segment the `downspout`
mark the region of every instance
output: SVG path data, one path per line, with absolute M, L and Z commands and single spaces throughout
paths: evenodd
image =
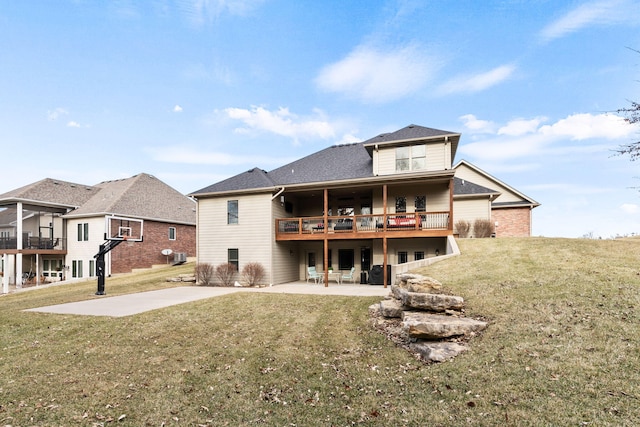
M 272 201 L 282 194 L 285 190 L 287 188 L 283 187 L 273 196 L 272 197 Z

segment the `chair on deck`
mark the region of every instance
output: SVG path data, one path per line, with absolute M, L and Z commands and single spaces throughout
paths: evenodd
M 352 281 L 350 282 L 355 283 L 356 278 L 355 277 L 355 267 L 352 267 L 349 273 L 345 274 L 342 275 L 340 279 L 341 282 L 348 281 Z
M 313 267 L 308 267 L 307 282 L 307 284 L 311 278 L 316 284 L 323 281 L 323 276 L 316 271 L 316 267 L 315 266 Z

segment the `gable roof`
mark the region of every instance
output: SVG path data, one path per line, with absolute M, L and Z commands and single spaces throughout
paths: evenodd
M 35 206 L 43 208 L 47 207 L 64 211 L 67 209 L 79 207 L 97 193 L 99 189 L 95 187 L 48 178 L 44 179 L 10 191 L 0 195 L 0 206 L 5 205 L 12 205 L 18 202 L 26 203 L 25 210 L 30 206 Z
M 533 208 L 541 205 L 538 202 L 498 179 L 476 166 L 465 160 L 462 160 L 452 167 L 455 171 L 461 166 L 465 166 L 489 182 L 494 183 L 497 187 L 507 191 L 519 199 L 516 201 L 499 202 L 493 201 L 492 204 L 492 208 L 523 206 L 529 206 Z M 500 192 L 497 194 L 501 194 L 504 192 Z
M 381 135 L 359 143 L 335 145 L 311 154 L 268 172 L 255 168 L 191 193 L 190 196 L 202 196 L 215 193 L 267 190 L 273 190 L 282 186 L 298 185 L 338 181 L 373 178 L 373 172 L 372 147 L 380 143 L 395 143 L 432 139 L 450 138 L 454 152 L 459 138 L 460 134 L 414 125 L 410 125 L 395 132 Z
M 376 144 L 397 144 L 403 142 L 409 142 L 432 139 L 448 138 L 452 143 L 451 159 L 454 159 L 460 137 L 460 134 L 458 133 L 420 126 L 412 124 L 397 131 L 389 133 L 384 133 L 363 142 L 370 154 Z
M 94 186 L 99 190 L 96 194 L 81 206 L 64 216 L 68 218 L 93 216 L 106 214 L 131 217 L 150 220 L 188 224 L 195 224 L 196 220 L 195 202 L 163 182 L 148 174 L 142 173 L 129 178 L 103 182 Z

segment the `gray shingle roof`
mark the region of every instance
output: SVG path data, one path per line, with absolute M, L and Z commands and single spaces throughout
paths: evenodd
M 497 195 L 499 192 L 463 179 L 454 176 L 454 195 L 488 195 L 493 194 Z
M 381 134 L 368 140 L 364 141 L 364 144 L 369 144 L 387 142 L 427 138 L 450 135 L 458 135 L 457 133 L 420 126 L 413 124 L 394 132 Z
M 95 186 L 99 191 L 89 200 L 80 207 L 65 216 L 70 217 L 89 216 L 99 214 L 111 214 L 130 217 L 188 224 L 196 224 L 195 202 L 151 175 L 142 173 L 129 178 L 103 182 Z
M 278 186 L 316 183 L 357 179 L 373 177 L 372 153 L 366 145 L 375 143 L 423 139 L 448 136 L 452 136 L 452 149 L 454 153 L 459 134 L 415 125 L 410 125 L 393 133 L 383 134 L 360 143 L 337 145 L 324 149 L 268 172 L 256 168 L 196 191 L 190 194 L 194 196 L 209 194 L 247 190 L 272 189 Z
M 99 189 L 95 187 L 47 178 L 39 181 L 10 191 L 0 195 L 0 205 L 5 204 L 13 204 L 18 201 L 25 202 L 36 202 L 43 206 L 63 206 L 73 208 L 80 206 L 97 193 Z

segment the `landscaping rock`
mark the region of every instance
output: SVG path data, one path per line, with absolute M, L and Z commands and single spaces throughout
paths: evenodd
M 448 310 L 462 310 L 464 307 L 464 301 L 462 297 L 449 295 L 411 292 L 401 288 L 399 288 L 393 293 L 400 301 L 402 305 L 410 308 L 438 312 L 444 312 Z
M 411 312 L 405 311 L 403 314 L 403 328 L 411 338 L 434 340 L 458 336 L 467 336 L 472 335 L 485 329 L 488 323 L 468 318 L 447 316 L 420 312 Z
M 402 288 L 406 289 L 410 292 L 414 292 L 431 293 L 442 289 L 442 284 L 438 281 L 430 277 L 417 274 L 404 273 L 397 276 L 396 285 Z
M 463 352 L 468 350 L 468 346 L 454 342 L 419 342 L 410 344 L 410 349 L 422 359 L 426 361 L 437 362 L 442 362 L 453 358 Z
M 386 318 L 402 318 L 403 311 L 404 307 L 397 299 L 389 299 L 381 301 L 379 305 L 380 309 L 380 314 Z

